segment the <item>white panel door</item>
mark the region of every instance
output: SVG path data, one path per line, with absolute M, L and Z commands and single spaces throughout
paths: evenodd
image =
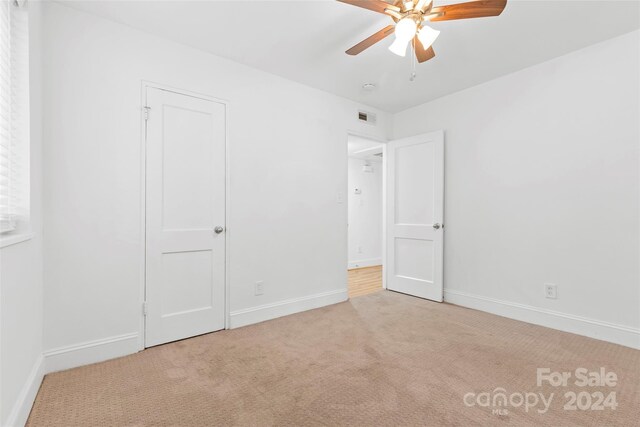
M 146 324 L 145 347 L 152 346 L 205 333 L 223 329 L 225 316 L 225 137 L 225 104 L 154 88 L 147 88 L 146 155 Z
M 444 157 L 444 142 L 443 131 L 431 133 L 389 142 L 386 147 L 386 252 L 385 269 L 387 289 L 441 302 L 443 298 L 443 227 Z

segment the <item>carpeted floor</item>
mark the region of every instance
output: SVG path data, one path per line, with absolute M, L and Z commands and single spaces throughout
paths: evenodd
M 28 426 L 263 426 L 348 425 L 352 426 L 419 425 L 458 425 L 631 426 L 640 423 L 640 351 L 446 304 L 439 304 L 385 291 L 331 306 L 229 331 L 224 331 L 152 348 L 134 355 L 46 376 L 29 419 Z M 571 372 L 582 367 L 594 372 L 602 367 L 617 374 L 616 387 L 577 387 L 572 376 L 567 387 L 536 386 L 536 367 Z M 564 409 L 566 391 L 594 393 L 593 404 L 600 400 L 598 393 L 616 392 L 617 410 Z M 550 393 L 555 393 L 546 414 L 542 403 L 526 410 L 518 395 L 533 401 L 533 393 L 542 393 L 548 402 Z M 477 406 L 492 401 L 500 387 L 512 401 L 505 406 Z M 503 409 L 502 415 L 492 412 Z

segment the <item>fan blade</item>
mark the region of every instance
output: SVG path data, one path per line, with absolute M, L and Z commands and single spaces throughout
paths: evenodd
M 356 55 L 360 53 L 374 44 L 382 40 L 394 32 L 395 26 L 393 25 L 389 25 L 381 30 L 347 50 L 346 53 L 350 55 Z
M 340 2 L 367 9 L 377 12 L 385 14 L 385 9 L 394 10 L 392 11 L 400 12 L 401 9 L 398 7 L 380 0 L 336 0 Z
M 429 18 L 430 21 L 443 21 L 461 19 L 484 17 L 497 16 L 501 14 L 507 4 L 507 0 L 483 0 L 464 3 L 433 7 L 429 15 L 435 15 Z
M 422 44 L 416 36 L 414 40 L 415 45 L 414 46 L 415 53 L 418 61 L 421 63 L 433 58 L 436 55 L 431 45 L 426 51 Z

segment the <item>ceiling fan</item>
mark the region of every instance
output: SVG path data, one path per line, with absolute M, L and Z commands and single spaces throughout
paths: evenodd
M 389 48 L 394 53 L 400 56 L 405 56 L 409 43 L 413 40 L 415 54 L 419 63 L 427 61 L 435 56 L 432 46 L 440 32 L 425 24 L 431 21 L 441 21 L 496 16 L 500 15 L 506 6 L 507 0 L 484 0 L 433 7 L 433 0 L 396 0 L 387 2 L 380 0 L 338 0 L 338 1 L 385 14 L 391 17 L 395 23 L 386 27 L 347 50 L 346 53 L 350 55 L 356 55 L 395 32 L 395 40 Z

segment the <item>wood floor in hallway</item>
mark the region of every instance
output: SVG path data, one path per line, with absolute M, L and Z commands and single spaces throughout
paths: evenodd
M 370 267 L 366 267 L 348 270 L 348 280 L 349 296 L 350 298 L 370 294 L 382 290 L 382 266 L 374 266 Z

